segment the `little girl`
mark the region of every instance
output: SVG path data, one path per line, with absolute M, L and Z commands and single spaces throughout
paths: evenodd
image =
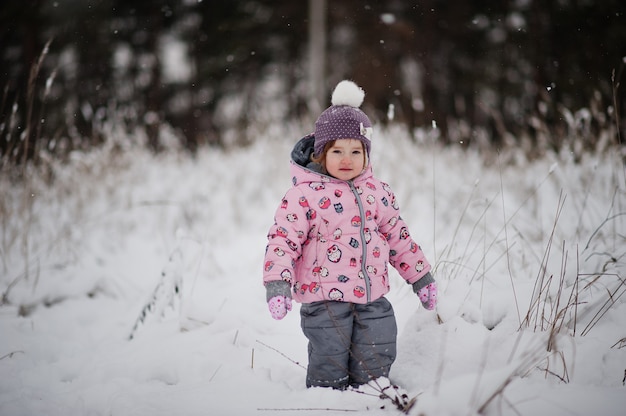
M 419 246 L 411 237 L 407 226 L 401 217 L 397 201 L 390 187 L 373 176 L 369 160 L 372 132 L 371 120 L 359 109 L 364 97 L 364 91 L 351 81 L 340 81 L 332 95 L 332 105 L 321 114 L 315 124 L 315 132 L 301 139 L 292 150 L 291 170 L 293 185 L 287 192 L 275 214 L 275 221 L 268 234 L 263 277 L 270 313 L 274 319 L 283 319 L 292 307 L 292 298 L 301 303 L 301 327 L 309 342 L 306 385 L 341 389 L 366 383 L 370 380 L 387 376 L 396 356 L 397 327 L 392 306 L 384 296 L 390 290 L 387 264 L 394 266 L 418 296 L 425 308 L 432 310 L 436 306 L 437 286 L 430 272 L 431 267 Z

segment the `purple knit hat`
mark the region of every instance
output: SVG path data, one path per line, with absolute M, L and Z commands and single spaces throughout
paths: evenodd
M 341 139 L 358 139 L 364 143 L 368 158 L 371 146 L 371 139 L 373 130 L 371 122 L 365 113 L 359 109 L 363 101 L 365 94 L 363 90 L 352 81 L 344 80 L 337 84 L 333 92 L 331 100 L 332 105 L 328 108 L 320 115 L 315 124 L 315 135 L 314 154 L 319 155 L 323 152 L 324 146 L 331 141 Z

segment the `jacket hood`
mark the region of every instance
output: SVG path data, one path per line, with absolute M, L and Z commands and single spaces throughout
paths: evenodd
M 295 145 L 291 153 L 291 160 L 301 166 L 305 167 L 312 163 L 310 158 L 314 151 L 315 138 L 314 134 L 310 134 L 300 139 Z

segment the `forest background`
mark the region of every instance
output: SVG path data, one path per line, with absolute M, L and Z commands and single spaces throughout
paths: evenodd
M 533 159 L 549 151 L 572 151 L 578 158 L 582 153 L 620 143 L 625 117 L 620 112 L 626 99 L 619 88 L 626 54 L 626 5 L 621 0 L 488 1 L 312 0 L 308 3 L 279 0 L 162 0 L 138 1 L 104 0 L 28 0 L 0 5 L 0 154 L 3 171 L 28 160 L 65 157 L 73 150 L 94 147 L 107 140 L 104 125 L 114 123 L 158 152 L 166 146 L 162 137 L 174 135 L 181 145 L 193 152 L 203 145 L 224 147 L 249 145 L 270 125 L 296 119 L 313 119 L 328 103 L 329 92 L 339 79 L 351 78 L 366 90 L 364 109 L 376 123 L 402 123 L 416 140 L 422 130 L 437 125 L 442 143 L 478 148 L 484 152 L 515 146 Z

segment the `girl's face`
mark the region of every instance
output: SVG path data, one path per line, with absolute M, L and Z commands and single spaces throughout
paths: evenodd
M 354 139 L 342 139 L 336 140 L 326 153 L 325 166 L 329 174 L 338 179 L 345 180 L 350 180 L 361 174 L 365 166 L 366 159 L 363 144 L 360 140 Z

